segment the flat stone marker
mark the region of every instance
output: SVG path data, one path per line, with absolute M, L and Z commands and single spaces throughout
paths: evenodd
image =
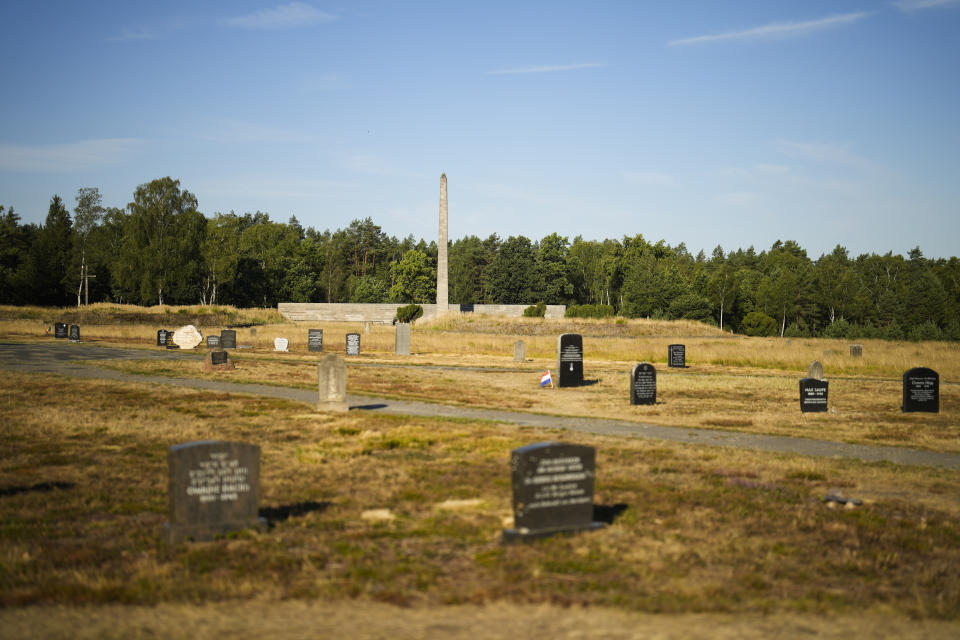
M 685 368 L 685 345 L 681 344 L 672 344 L 668 346 L 668 366 L 675 368 Z
M 274 351 L 279 352 L 288 352 L 289 342 L 287 338 L 281 337 L 277 337 L 274 341 Z
M 514 528 L 503 530 L 503 542 L 510 542 L 538 538 L 564 532 L 572 532 L 602 528 L 605 524 L 593 521 L 593 503 L 596 451 L 593 447 L 573 444 L 542 442 L 514 449 L 510 459 L 513 496 Z
M 863 346 L 860 344 L 851 344 L 850 347 L 850 355 L 854 357 L 862 357 L 863 350 Z
M 395 355 L 410 355 L 410 323 L 398 323 L 395 326 Z
M 824 380 L 811 378 L 804 378 L 799 381 L 800 399 L 801 412 L 828 412 L 828 382 Z
M 72 342 L 80 342 L 80 329 L 79 325 L 71 324 L 69 328 L 69 340 Z
M 319 393 L 317 410 L 327 412 L 345 412 L 350 409 L 346 401 L 346 366 L 344 358 L 338 354 L 330 353 L 322 356 L 318 364 L 318 389 Z
M 939 374 L 934 370 L 923 367 L 909 369 L 903 376 L 903 391 L 902 412 L 926 412 L 939 413 Z
M 193 325 L 186 325 L 175 330 L 172 336 L 172 341 L 182 349 L 194 349 L 203 342 L 203 337 L 200 331 Z
M 583 385 L 583 344 L 581 335 L 569 333 L 560 335 L 558 339 L 558 346 L 557 387 L 574 387 Z
M 360 356 L 360 339 L 361 337 L 359 333 L 348 333 L 346 336 L 346 356 Z
M 165 329 L 157 330 L 157 347 L 166 347 L 173 333 Z
M 652 405 L 656 403 L 656 371 L 653 365 L 649 363 L 641 363 L 634 365 L 631 371 L 630 382 L 630 397 L 631 405 Z
M 266 521 L 258 517 L 260 449 L 257 445 L 239 442 L 199 441 L 172 446 L 168 449 L 170 520 L 166 525 L 168 542 L 176 543 L 189 538 L 195 540 L 210 540 L 217 536 L 255 526 L 262 531 L 266 529 Z
M 525 362 L 525 343 L 521 340 L 517 340 L 514 345 L 514 353 L 513 362 Z
M 60 339 L 68 339 L 68 323 L 56 322 L 54 325 L 54 337 Z
M 323 352 L 323 329 L 308 329 L 308 352 Z
M 206 338 L 207 349 L 219 349 L 221 346 L 221 337 L 218 335 L 211 335 Z
M 807 378 L 818 380 L 823 380 L 824 376 L 823 368 L 822 364 L 818 361 L 812 361 L 808 367 Z
M 228 329 L 226 330 L 222 330 L 220 336 L 221 349 L 237 349 L 237 344 L 236 331 Z

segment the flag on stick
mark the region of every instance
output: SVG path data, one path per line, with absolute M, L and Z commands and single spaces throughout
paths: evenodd
M 540 377 L 540 388 L 545 387 L 548 383 L 552 388 L 553 386 L 552 378 L 549 369 Z

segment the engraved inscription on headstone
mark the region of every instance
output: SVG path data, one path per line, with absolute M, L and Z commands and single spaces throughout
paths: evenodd
M 632 405 L 656 404 L 656 371 L 653 365 L 649 363 L 638 363 L 632 369 L 630 379 L 630 399 Z
M 64 339 L 68 338 L 68 324 L 61 322 L 56 322 L 54 325 L 54 334 L 55 338 Z
M 203 342 L 203 337 L 200 331 L 193 325 L 186 325 L 174 331 L 172 337 L 172 342 L 183 349 L 193 349 Z
M 210 354 L 211 360 L 211 364 L 215 366 L 218 365 L 223 365 L 229 363 L 229 354 L 225 351 L 211 351 Z
M 218 350 L 208 351 L 204 360 L 203 371 L 227 371 L 235 369 L 235 365 L 226 351 Z
M 289 342 L 287 338 L 281 337 L 277 337 L 274 341 L 274 351 L 281 352 L 287 352 L 288 350 Z
M 828 382 L 824 380 L 809 378 L 799 380 L 800 402 L 801 412 L 828 412 Z
M 323 329 L 308 329 L 308 352 L 323 352 Z
M 583 382 L 583 344 L 581 335 L 569 333 L 558 336 L 558 376 L 557 387 L 568 387 L 581 386 Z
M 359 333 L 348 333 L 346 336 L 346 356 L 359 356 L 360 352 L 360 339 L 361 337 Z
M 237 339 L 235 330 L 226 329 L 221 331 L 220 338 L 221 349 L 237 349 Z
M 398 322 L 395 326 L 395 355 L 410 355 L 410 323 L 402 323 Z
M 69 328 L 69 340 L 72 342 L 80 342 L 80 329 L 79 325 L 71 324 Z
M 818 361 L 812 361 L 808 367 L 807 378 L 818 380 L 823 380 L 824 376 L 823 368 L 822 364 Z
M 209 335 L 206 339 L 207 349 L 216 349 L 220 348 L 221 344 L 221 339 L 219 335 Z
M 681 344 L 672 344 L 668 346 L 668 367 L 684 368 L 686 367 L 685 362 L 685 345 Z
M 157 346 L 162 347 L 166 347 L 170 339 L 172 332 L 165 329 L 162 329 L 157 331 Z
M 525 343 L 521 340 L 517 340 L 514 345 L 514 362 L 525 362 Z
M 593 521 L 593 503 L 596 451 L 593 447 L 573 444 L 543 442 L 512 450 L 510 461 L 513 493 L 514 529 L 503 530 L 503 540 L 508 542 L 520 539 L 540 537 L 562 532 L 595 529 L 605 525 Z
M 934 370 L 923 367 L 909 369 L 903 376 L 903 391 L 902 412 L 926 412 L 939 413 L 939 374 Z
M 349 410 L 346 400 L 346 366 L 344 358 L 337 354 L 331 353 L 321 356 L 318 366 L 318 390 L 319 394 L 317 407 L 318 411 L 337 412 L 344 412 Z
M 258 517 L 260 448 L 252 444 L 236 442 L 201 441 L 175 445 L 168 449 L 170 521 L 167 525 L 168 539 L 172 544 L 186 539 L 206 540 L 251 526 L 265 530 L 266 522 Z
M 862 357 L 863 349 L 862 344 L 851 344 L 850 347 L 850 355 L 854 357 Z

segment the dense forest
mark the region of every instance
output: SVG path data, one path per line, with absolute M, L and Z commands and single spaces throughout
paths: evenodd
M 196 197 L 169 177 L 138 186 L 127 209 L 104 208 L 98 188 L 81 188 L 76 195 L 72 213 L 60 197 L 52 197 L 44 224 L 22 224 L 14 209 L 0 206 L 0 303 L 63 306 L 105 301 L 138 304 L 228 304 L 240 307 L 273 306 L 278 302 L 433 302 L 435 298 L 437 243 L 388 236 L 369 217 L 334 231 L 302 227 L 295 217 L 284 223 L 271 220 L 267 213 L 217 213 L 209 218 L 199 212 Z M 960 259 L 926 259 L 918 247 L 906 257 L 889 253 L 852 256 L 841 246 L 814 260 L 795 241 L 777 241 L 768 250 L 715 248 L 710 255 L 689 253 L 684 244 L 651 243 L 641 235 L 598 241 L 550 234 L 536 241 L 520 236 L 463 237 L 449 244 L 450 302 L 591 305 L 594 310 L 631 317 L 696 319 L 750 335 L 865 337 L 923 340 L 960 338 Z

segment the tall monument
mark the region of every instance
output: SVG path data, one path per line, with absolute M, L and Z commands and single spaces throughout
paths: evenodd
M 441 174 L 439 216 L 438 258 L 437 269 L 437 293 L 436 298 L 437 314 L 443 314 L 449 310 L 448 297 L 448 218 L 447 195 L 447 179 L 445 173 Z

